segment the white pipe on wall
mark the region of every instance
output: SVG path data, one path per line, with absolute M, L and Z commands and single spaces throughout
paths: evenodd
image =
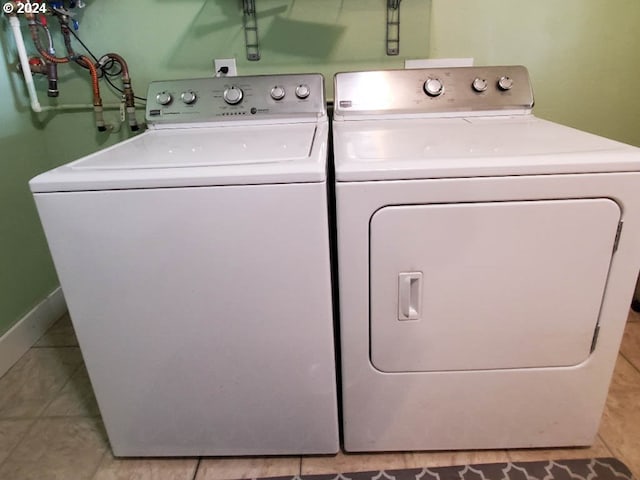
M 58 104 L 60 105 L 42 106 L 40 111 L 44 112 L 51 111 L 70 111 L 93 110 L 95 105 L 91 104 Z M 101 107 L 105 110 L 117 110 L 123 107 L 121 104 L 106 104 Z
M 32 74 L 20 26 L 20 22 L 16 14 L 9 16 L 9 21 L 12 29 L 16 44 L 23 74 L 29 95 L 32 110 L 35 112 L 41 112 L 42 108 L 39 102 Z

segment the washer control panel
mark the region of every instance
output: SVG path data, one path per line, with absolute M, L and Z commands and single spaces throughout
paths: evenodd
M 528 72 L 524 66 L 493 66 L 489 67 L 466 67 L 396 70 L 338 73 L 335 78 L 335 117 L 370 115 L 409 114 L 445 114 L 471 112 L 504 111 L 529 111 L 533 106 L 534 100 Z
M 326 116 L 326 109 L 323 77 L 319 74 L 294 74 L 233 77 L 219 77 L 163 81 L 155 81 L 150 84 L 147 95 L 146 120 L 151 125 L 157 126 L 187 123 L 203 123 L 225 121 L 308 117 L 315 118 Z

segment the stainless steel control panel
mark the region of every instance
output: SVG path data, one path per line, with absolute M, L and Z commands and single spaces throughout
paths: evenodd
M 335 78 L 335 117 L 383 114 L 410 114 L 472 112 L 514 110 L 531 110 L 534 102 L 528 72 L 524 66 L 493 66 L 489 67 L 466 67 L 377 71 L 338 73 Z
M 159 126 L 166 124 L 200 123 L 262 119 L 295 118 L 302 117 L 317 118 L 326 115 L 326 111 L 323 76 L 319 74 L 294 74 L 232 77 L 218 77 L 164 81 L 155 81 L 150 84 L 147 95 L 146 119 L 149 124 Z

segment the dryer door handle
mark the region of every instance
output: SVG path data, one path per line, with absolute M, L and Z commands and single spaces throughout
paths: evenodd
M 422 284 L 422 272 L 403 272 L 398 275 L 398 320 L 402 321 L 407 320 L 419 320 L 421 316 Z

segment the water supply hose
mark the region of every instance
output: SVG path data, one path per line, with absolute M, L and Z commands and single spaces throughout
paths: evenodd
M 93 96 L 93 104 L 95 123 L 98 131 L 103 132 L 107 130 L 106 124 L 104 120 L 103 108 L 103 104 L 100 93 L 98 72 L 96 67 L 90 59 L 83 55 L 77 55 L 73 49 L 70 36 L 70 30 L 67 17 L 59 17 L 59 20 L 67 54 L 67 58 L 72 59 L 81 66 L 88 69 L 91 76 Z
M 72 46 L 71 42 L 70 33 L 70 29 L 67 21 L 61 18 L 59 19 L 60 23 L 61 31 L 62 32 L 66 50 L 68 58 L 76 58 L 77 56 Z
M 46 61 L 46 73 L 48 81 L 48 91 L 47 93 L 49 97 L 59 97 L 57 63 Z M 39 27 L 45 31 L 48 42 L 48 53 L 53 56 L 55 56 L 55 51 L 51 34 L 47 24 L 46 18 L 43 14 L 37 23 Z
M 127 64 L 123 57 L 115 53 L 108 53 L 99 59 L 99 64 L 104 64 L 106 59 L 111 59 L 120 65 L 123 85 L 123 92 L 127 114 L 129 124 L 131 131 L 136 131 L 140 129 L 135 116 L 135 100 L 134 93 L 131 86 L 131 80 Z
M 94 113 L 95 121 L 98 131 L 103 132 L 107 130 L 103 114 L 103 106 L 100 94 L 99 82 L 97 69 L 90 59 L 82 55 L 79 55 L 76 60 L 77 63 L 89 69 L 92 81 Z
M 70 59 L 67 57 L 56 57 L 55 55 L 51 55 L 46 49 L 44 49 L 40 41 L 39 34 L 39 25 L 34 14 L 25 14 L 33 42 L 39 54 L 46 60 L 51 63 L 61 64 L 65 63 L 69 63 Z

